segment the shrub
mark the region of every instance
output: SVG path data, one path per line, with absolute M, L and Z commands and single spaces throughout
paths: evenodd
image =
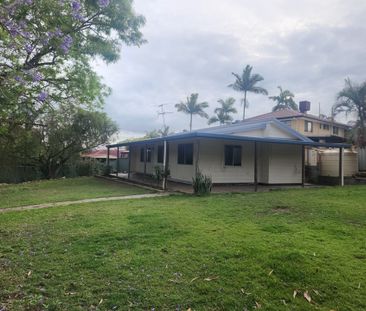
M 210 176 L 204 175 L 199 171 L 198 170 L 194 178 L 193 179 L 193 184 L 194 194 L 199 195 L 209 195 L 212 189 L 212 179 Z
M 158 184 L 165 178 L 167 179 L 170 175 L 170 169 L 167 167 L 165 171 L 165 173 L 162 167 L 158 165 L 157 164 L 154 168 L 154 177 Z

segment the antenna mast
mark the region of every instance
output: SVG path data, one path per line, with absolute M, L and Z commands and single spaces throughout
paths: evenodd
M 173 113 L 171 112 L 164 111 L 166 110 L 163 108 L 169 104 L 161 104 L 157 106 L 160 108 L 160 111 L 158 111 L 158 116 L 162 116 L 163 123 L 164 129 L 166 126 L 165 115 L 168 114 Z

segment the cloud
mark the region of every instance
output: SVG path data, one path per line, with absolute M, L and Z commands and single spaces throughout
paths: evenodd
M 247 63 L 253 65 L 253 71 L 262 74 L 265 79 L 262 84 L 272 94 L 276 94 L 278 84 L 295 93 L 297 101 L 307 99 L 312 102 L 312 112 L 318 114 L 318 103 L 321 103 L 321 113 L 329 113 L 337 92 L 343 87 L 344 79 L 349 76 L 356 81 L 365 81 L 366 65 L 364 61 L 366 46 L 365 40 L 366 28 L 363 21 L 366 10 L 366 3 L 357 0 L 349 1 L 324 0 L 320 2 L 313 0 L 302 1 L 280 0 L 269 1 L 259 0 L 255 2 L 238 0 L 219 1 L 215 0 L 185 1 L 159 0 L 138 0 L 136 4 L 136 11 L 147 17 L 147 25 L 143 31 L 149 42 L 140 48 L 130 47 L 124 48 L 120 61 L 110 65 L 95 63 L 96 69 L 104 78 L 106 83 L 113 88 L 113 93 L 107 100 L 106 111 L 119 125 L 122 132 L 131 136 L 162 127 L 162 122 L 157 113 L 159 104 L 167 104 L 166 110 L 174 113 L 167 115 L 167 122 L 173 130 L 181 130 L 188 127 L 188 117 L 175 111 L 174 104 L 186 98 L 189 94 L 196 92 L 200 94 L 199 100 L 210 102 L 209 114 L 213 112 L 218 98 L 236 97 L 239 111 L 241 94 L 235 92 L 226 86 L 234 80 L 230 72 L 240 72 Z M 274 104 L 266 97 L 250 94 L 248 116 L 268 112 Z M 193 122 L 196 128 L 206 126 L 207 120 L 196 117 Z

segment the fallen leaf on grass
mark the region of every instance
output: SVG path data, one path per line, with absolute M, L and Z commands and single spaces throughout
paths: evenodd
M 241 287 L 241 292 L 244 294 L 249 296 L 250 295 L 252 294 L 248 292 L 244 292 L 246 291 L 242 288 Z
M 297 290 L 294 290 L 293 294 L 293 298 L 297 298 L 296 297 L 298 293 Z
M 362 288 L 361 287 L 361 283 L 358 284 L 358 289 Z
M 305 290 L 304 294 L 304 298 L 310 303 L 311 302 L 311 298 L 307 290 L 306 292 Z
M 196 277 L 194 278 L 189 282 L 191 283 L 198 279 L 200 277 Z
M 207 281 L 210 281 L 215 280 L 219 278 L 220 277 L 217 276 L 213 277 L 208 277 L 203 280 Z
M 192 311 L 191 308 L 188 308 L 187 311 Z
M 256 300 L 255 302 L 255 309 L 261 309 L 261 304 L 259 304 Z
M 271 276 L 271 274 L 272 274 L 274 270 L 271 270 L 268 275 Z
M 100 299 L 99 304 L 97 305 L 101 305 L 103 303 L 103 299 Z
M 28 277 L 30 277 L 32 273 L 31 269 L 27 274 Z
M 320 294 L 318 290 L 313 289 L 313 291 L 316 295 L 320 296 Z
M 281 300 L 284 305 L 287 305 L 286 301 L 283 299 Z

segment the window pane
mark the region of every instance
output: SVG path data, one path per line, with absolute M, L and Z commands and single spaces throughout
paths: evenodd
M 140 151 L 140 161 L 143 162 L 144 162 L 145 158 L 144 152 L 144 148 L 141 148 Z
M 146 162 L 151 162 L 151 148 L 147 148 L 147 153 L 146 151 L 147 154 L 146 155 L 147 157 Z
M 178 164 L 185 164 L 192 165 L 193 163 L 193 144 L 178 144 Z
M 184 164 L 184 145 L 182 144 L 178 144 L 178 164 Z
M 164 146 L 158 146 L 158 150 L 157 161 L 159 163 L 163 163 L 164 151 Z
M 241 166 L 241 146 L 234 146 L 233 155 L 233 165 L 236 166 Z
M 185 164 L 192 165 L 193 163 L 193 144 L 185 144 Z
M 225 165 L 228 166 L 233 165 L 233 146 L 225 145 L 225 150 L 224 148 L 225 155 L 224 153 L 225 161 Z

